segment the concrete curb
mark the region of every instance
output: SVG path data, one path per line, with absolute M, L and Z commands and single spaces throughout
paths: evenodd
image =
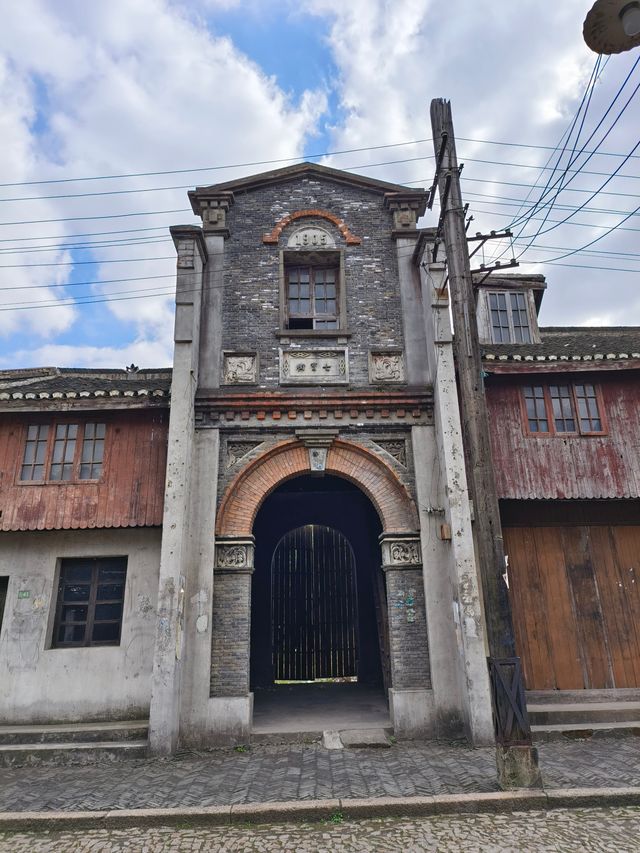
M 122 829 L 135 827 L 166 826 L 216 826 L 249 823 L 257 824 L 323 821 L 339 813 L 346 819 L 360 819 L 378 817 L 425 817 L 437 815 L 537 810 L 542 811 L 563 808 L 626 806 L 640 806 L 640 787 L 620 788 L 585 788 L 550 790 L 519 790 L 504 792 L 447 794 L 430 796 L 330 799 L 240 804 L 220 806 L 84 811 L 0 812 L 0 831 L 34 831 L 58 829 L 66 830 L 96 828 Z

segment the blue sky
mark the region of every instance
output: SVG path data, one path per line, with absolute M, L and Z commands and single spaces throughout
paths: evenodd
M 272 168 L 236 165 L 283 158 L 283 165 L 310 153 L 364 148 L 363 152 L 325 157 L 322 162 L 392 181 L 428 185 L 433 171 L 428 108 L 432 97 L 452 99 L 460 157 L 465 163 L 463 188 L 477 229 L 505 228 L 525 198 L 535 198 L 546 179 L 542 167 L 575 114 L 596 58 L 581 41 L 584 0 L 546 6 L 542 16 L 539 2 L 403 0 L 305 0 L 274 5 L 258 0 L 116 0 L 104 3 L 0 0 L 4 26 L 0 35 L 0 133 L 4 144 L 0 171 L 0 289 L 5 290 L 0 319 L 0 368 L 37 365 L 122 366 L 133 361 L 144 366 L 170 364 L 174 251 L 167 232 L 170 224 L 195 221 L 188 208 L 186 188 Z M 633 97 L 600 150 L 563 193 L 539 236 L 533 219 L 520 237 L 525 271 L 545 272 L 549 283 L 541 319 L 548 324 L 640 324 L 636 215 L 590 249 L 550 264 L 534 264 L 580 248 L 623 219 L 635 206 L 640 175 L 638 151 L 584 211 L 574 212 L 623 160 L 637 140 L 639 108 Z M 640 53 L 615 56 L 601 69 L 581 138 L 585 139 L 605 111 Z M 635 69 L 609 120 L 617 114 L 640 78 Z M 190 169 L 187 173 L 103 179 L 98 176 Z M 426 140 L 378 151 L 368 148 Z

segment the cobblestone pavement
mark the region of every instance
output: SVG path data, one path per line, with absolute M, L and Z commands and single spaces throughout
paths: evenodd
M 194 853 L 198 851 L 228 851 L 232 853 L 271 853 L 275 851 L 354 853 L 438 851 L 442 853 L 503 853 L 527 853 L 583 851 L 611 851 L 615 853 L 637 853 L 640 842 L 640 808 L 621 808 L 561 810 L 549 812 L 438 816 L 416 819 L 373 819 L 354 822 L 246 827 L 196 828 L 156 828 L 129 830 L 0 834 L 0 853 L 42 853 L 49 850 L 58 853 L 114 853 L 118 851 L 154 853 Z
M 201 754 L 188 753 L 171 759 L 135 760 L 82 766 L 3 768 L 0 774 L 0 811 L 85 810 L 223 805 L 243 803 L 295 800 L 390 796 L 394 797 L 497 790 L 494 749 L 472 749 L 439 743 L 396 744 L 390 749 L 361 749 L 328 751 L 317 745 L 259 746 L 242 753 L 232 750 Z M 640 786 L 640 737 L 573 742 L 569 741 L 541 744 L 540 756 L 545 788 Z

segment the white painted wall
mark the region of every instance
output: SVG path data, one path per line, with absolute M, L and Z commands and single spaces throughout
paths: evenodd
M 145 718 L 149 711 L 160 554 L 160 529 L 129 529 L 22 532 L 0 534 L 0 575 L 9 575 L 8 593 L 0 637 L 0 724 Z M 119 646 L 76 648 L 50 648 L 57 591 L 55 587 L 59 557 L 128 555 L 128 561 L 121 641 Z M 29 590 L 29 598 L 18 598 L 19 590 Z

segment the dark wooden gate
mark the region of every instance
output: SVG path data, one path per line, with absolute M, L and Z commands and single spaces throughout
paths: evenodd
M 306 525 L 288 532 L 279 542 L 274 552 L 271 569 L 272 641 L 275 681 L 311 681 L 320 679 L 357 677 L 357 607 L 355 561 L 351 546 L 345 536 L 335 529 L 318 525 Z

